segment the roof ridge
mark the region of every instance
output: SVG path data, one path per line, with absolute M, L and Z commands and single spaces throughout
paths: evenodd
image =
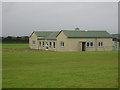
M 87 31 L 85 30 L 60 30 L 63 31 Z M 105 30 L 86 30 L 89 31 L 96 31 L 94 32 L 100 31 L 104 31 L 108 32 Z
M 60 32 L 58 31 L 32 31 L 35 32 Z
M 64 30 L 63 29 L 64 34 L 68 37 L 77 37 L 75 38 L 80 37 L 111 37 L 111 36 L 108 32 L 104 30 L 103 32 L 103 30 L 99 31 L 77 31 L 73 30 L 75 31 L 69 30 L 70 31 Z

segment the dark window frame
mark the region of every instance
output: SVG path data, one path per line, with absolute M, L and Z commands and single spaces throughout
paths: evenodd
M 40 47 L 41 45 L 41 40 L 39 43 Z
M 43 47 L 45 46 L 44 40 L 42 43 Z
M 62 40 L 60 43 L 61 48 L 62 47 L 64 47 L 64 42 Z
M 99 42 L 98 45 L 100 47 L 104 46 L 103 45 L 103 42 Z
M 52 47 L 52 42 L 49 42 L 50 47 Z
M 90 43 L 88 41 L 86 44 L 87 47 L 90 47 Z
M 94 47 L 94 42 L 86 42 L 86 47 Z
M 53 42 L 53 48 L 56 48 L 56 44 L 57 43 Z
M 91 43 L 90 41 L 90 46 L 93 47 L 94 46 L 92 41 Z
M 32 44 L 36 44 L 36 40 L 35 42 L 33 39 Z

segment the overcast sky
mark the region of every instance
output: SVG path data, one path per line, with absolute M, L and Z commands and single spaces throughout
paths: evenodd
M 114 33 L 118 33 L 118 4 L 114 2 L 83 2 L 75 2 L 77 3 L 69 2 L 65 3 L 64 1 L 63 3 L 57 2 L 58 3 L 52 2 L 48 3 L 38 2 L 15 2 L 3 2 L 2 5 L 2 18 L 3 20 L 2 25 L 3 23 L 2 31 L 3 31 L 2 35 L 5 36 L 20 36 L 29 35 L 34 31 L 40 31 L 40 30 L 44 31 L 53 30 L 51 31 L 58 30 L 56 31 L 65 30 L 71 30 L 77 27 L 78 27 L 82 30 L 105 30 L 112 34 Z

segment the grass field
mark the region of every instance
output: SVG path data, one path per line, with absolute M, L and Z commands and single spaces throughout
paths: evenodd
M 3 88 L 117 88 L 118 86 L 118 55 L 117 51 L 102 51 L 94 52 L 96 51 L 88 52 L 59 52 L 47 51 L 31 50 L 27 49 L 29 45 L 25 44 L 3 44 Z

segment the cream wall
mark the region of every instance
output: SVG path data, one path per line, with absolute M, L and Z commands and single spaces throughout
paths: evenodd
M 43 48 L 43 41 L 46 46 L 46 42 L 48 42 L 48 46 L 48 50 L 53 51 L 82 51 L 82 42 L 93 42 L 94 44 L 94 46 L 92 47 L 87 47 L 86 45 L 86 51 L 112 51 L 113 49 L 113 44 L 114 44 L 112 40 L 113 39 L 107 38 L 103 38 L 99 39 L 101 38 L 95 39 L 96 38 L 91 39 L 87 38 L 89 39 L 85 38 L 67 38 L 67 36 L 62 32 L 57 36 L 57 40 L 37 40 L 37 38 L 36 34 L 33 33 L 29 39 L 29 46 L 31 49 L 35 49 L 46 50 L 46 49 L 45 45 Z M 103 42 L 103 46 L 99 47 L 101 46 L 98 46 L 98 43 L 101 42 Z M 59 45 L 61 44 L 59 43 L 64 42 L 64 46 Z M 55 42 L 55 48 L 53 48 L 53 42 Z M 49 42 L 52 42 L 52 47 L 50 47 L 50 43 Z M 34 41 L 37 43 L 33 44 L 33 42 Z M 40 43 L 41 41 L 41 45 L 40 47 Z
M 62 32 L 58 35 L 57 40 L 57 51 L 82 51 L 82 42 L 93 42 L 94 43 L 93 47 L 87 47 L 86 45 L 86 51 L 109 51 L 113 50 L 113 42 L 111 38 L 104 39 L 106 38 L 98 39 L 94 39 L 96 38 L 91 39 L 83 38 L 85 39 L 81 38 L 74 39 L 70 38 L 66 38 L 68 37 Z M 61 47 L 60 44 L 61 41 L 64 42 L 64 47 Z M 99 47 L 101 46 L 98 46 L 98 43 L 101 42 L 103 42 L 103 46 Z
M 29 47 L 32 49 L 38 49 L 38 42 L 36 34 L 33 33 L 29 39 Z M 33 41 L 35 41 L 35 44 L 33 44 Z
M 48 42 L 48 50 L 55 51 L 56 51 L 56 40 L 37 40 L 37 37 L 35 33 L 33 33 L 29 39 L 29 46 L 32 50 L 33 49 L 46 50 L 46 46 L 45 48 L 46 42 Z M 53 47 L 53 42 L 55 42 L 55 48 Z M 52 44 L 50 48 L 49 42 L 51 42 Z M 37 43 L 33 44 L 33 42 L 34 41 Z M 44 43 L 44 48 L 43 45 L 43 41 Z M 40 44 L 41 41 L 41 46 Z
M 103 41 L 101 42 L 103 42 L 103 47 L 98 47 L 98 42 L 97 44 L 97 51 L 110 51 L 114 50 L 114 41 L 113 43 L 112 39 L 97 39 L 97 42 Z
M 69 47 L 69 43 L 67 38 L 65 34 L 62 32 L 57 36 L 57 45 L 56 43 L 57 47 L 57 51 L 69 51 L 71 49 L 67 47 Z M 62 46 L 60 46 L 60 42 L 64 42 L 64 47 Z

